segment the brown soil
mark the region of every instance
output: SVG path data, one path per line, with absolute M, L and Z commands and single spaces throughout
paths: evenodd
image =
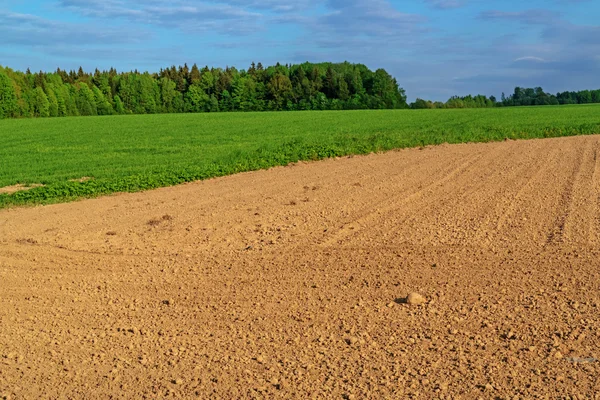
M 0 194 L 10 194 L 21 191 L 30 190 L 34 188 L 43 186 L 45 185 L 40 184 L 36 184 L 27 186 L 22 184 L 18 184 L 16 185 L 6 186 L 4 187 L 0 187 Z
M 600 346 L 600 136 L 447 146 L 325 161 L 244 174 L 143 193 L 125 194 L 67 204 L 0 211 L 0 398 L 165 398 L 379 398 L 598 398 Z M 410 304 L 405 297 L 414 291 L 426 298 L 423 305 Z

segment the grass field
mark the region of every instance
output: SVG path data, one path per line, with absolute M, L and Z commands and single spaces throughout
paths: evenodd
M 479 142 L 512 139 L 538 138 L 600 133 L 600 105 L 577 106 L 449 110 L 431 110 L 259 113 L 180 114 L 12 120 L 0 120 L 0 188 L 16 184 L 41 184 L 45 186 L 9 194 L 0 194 L 0 208 L 12 205 L 56 202 L 117 192 L 142 190 L 306 160 L 442 143 Z M 85 182 L 71 181 L 83 177 L 94 178 Z

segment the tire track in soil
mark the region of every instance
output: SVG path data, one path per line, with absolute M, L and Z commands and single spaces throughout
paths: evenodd
M 485 159 L 479 159 L 476 167 L 467 170 L 451 179 L 445 179 L 424 189 L 417 198 L 411 198 L 411 208 L 405 202 L 383 209 L 379 207 L 367 224 L 362 224 L 361 228 L 349 232 L 353 241 L 370 242 L 370 238 L 377 236 L 382 237 L 377 233 L 384 232 L 384 241 L 392 240 L 396 243 L 407 241 L 433 243 L 437 242 L 447 244 L 464 245 L 473 240 L 479 242 L 483 240 L 481 232 L 489 233 L 488 227 L 483 223 L 489 218 L 490 211 L 498 201 L 499 183 L 506 182 L 510 186 L 516 186 L 514 181 L 518 180 L 521 169 L 529 167 L 529 163 L 522 163 L 519 168 L 513 168 L 508 172 L 493 168 L 494 165 L 505 165 L 514 160 L 514 150 L 506 148 L 493 154 L 486 154 Z M 439 221 L 431 220 L 430 215 L 443 215 L 446 221 L 451 221 L 440 227 Z M 347 239 L 345 245 L 351 245 Z
M 402 196 L 399 198 L 388 199 L 377 204 L 375 208 L 371 208 L 345 225 L 360 225 L 358 231 L 354 226 L 350 229 L 345 227 L 338 230 L 321 243 L 321 246 L 328 247 L 339 243 L 349 236 L 355 234 L 361 229 L 373 225 L 375 221 L 400 208 L 422 197 L 424 193 L 438 187 L 462 174 L 466 173 L 470 167 L 482 158 L 482 154 L 476 154 L 467 161 L 462 163 L 456 167 L 452 167 L 449 172 L 444 173 L 442 177 L 418 189 L 417 191 L 407 190 L 410 194 Z
M 579 210 L 575 210 L 575 204 L 580 207 L 587 208 L 584 203 L 590 203 L 585 201 L 577 201 L 582 199 L 581 186 L 585 186 L 585 182 L 582 182 L 586 173 L 593 172 L 593 169 L 585 168 L 590 166 L 590 158 L 593 162 L 593 153 L 590 148 L 591 142 L 586 141 L 581 146 L 577 148 L 572 173 L 569 175 L 564 188 L 561 194 L 559 206 L 555 214 L 557 216 L 553 226 L 547 235 L 546 247 L 567 241 L 579 241 L 574 236 L 577 228 L 574 221 L 575 215 Z M 585 226 L 589 225 L 585 221 L 585 216 L 582 222 L 580 219 L 579 223 L 583 222 Z M 585 194 L 589 197 L 589 192 Z
M 411 208 L 405 209 L 401 207 L 390 210 L 372 225 L 372 230 L 387 232 L 389 236 L 402 235 L 405 241 L 419 239 L 415 237 L 410 239 L 411 233 L 421 233 L 426 241 L 448 244 L 463 244 L 470 239 L 463 237 L 456 236 L 457 231 L 466 232 L 478 231 L 479 225 L 466 227 L 464 223 L 471 224 L 464 217 L 464 210 L 477 216 L 471 220 L 479 221 L 481 217 L 479 208 L 489 200 L 491 190 L 487 190 L 492 179 L 497 177 L 498 173 L 489 167 L 498 163 L 502 163 L 510 157 L 510 152 L 503 151 L 498 154 L 487 154 L 485 158 L 479 161 L 476 167 L 469 170 L 452 180 L 448 180 L 428 191 L 426 196 L 422 196 Z M 448 225 L 437 220 L 431 220 L 431 215 L 444 215 L 446 220 L 451 221 Z M 364 240 L 374 232 L 370 231 L 362 235 L 358 240 Z M 477 198 L 477 204 L 473 204 L 473 198 Z M 451 224 L 453 229 L 448 229 Z
M 495 231 L 501 231 L 506 229 L 509 222 L 514 216 L 518 204 L 520 205 L 524 193 L 534 191 L 539 184 L 540 177 L 551 167 L 548 166 L 556 164 L 557 157 L 560 151 L 559 149 L 552 149 L 549 156 L 546 158 L 542 158 L 538 165 L 531 166 L 530 164 L 528 169 L 535 171 L 527 177 L 525 182 L 521 184 L 519 189 L 515 194 L 510 196 L 510 199 L 507 206 L 502 205 L 502 210 L 495 227 Z M 527 168 L 528 164 L 524 167 Z
M 499 234 L 495 225 L 491 226 L 489 222 L 494 220 L 496 212 L 502 199 L 506 196 L 506 192 L 519 185 L 523 171 L 531 167 L 531 159 L 518 163 L 517 167 L 510 164 L 514 162 L 515 148 L 507 147 L 498 154 L 489 154 L 487 158 L 489 162 L 453 183 L 462 189 L 457 194 L 450 196 L 452 188 L 445 188 L 438 193 L 431 196 L 432 200 L 428 203 L 422 203 L 421 210 L 427 210 L 427 214 L 432 215 L 444 216 L 443 226 L 440 226 L 440 221 L 430 221 L 429 230 L 436 232 L 435 240 L 450 244 L 465 245 L 471 242 L 482 243 L 488 243 L 498 238 Z M 512 165 L 509 169 L 495 169 L 494 165 Z M 395 224 L 401 226 L 408 220 L 406 216 Z M 420 213 L 421 223 L 427 219 L 427 215 Z
M 591 201 L 593 205 L 592 215 L 588 220 L 588 238 L 587 242 L 590 246 L 594 247 L 599 245 L 600 237 L 600 158 L 600 143 L 596 142 L 593 156 L 594 164 L 592 176 L 592 190 Z

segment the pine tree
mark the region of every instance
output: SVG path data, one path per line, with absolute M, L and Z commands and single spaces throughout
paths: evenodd
M 200 71 L 197 65 L 197 64 L 194 63 L 191 69 L 190 74 L 190 84 L 199 83 L 201 79 L 201 76 Z
M 256 64 L 253 62 L 252 61 L 250 68 L 248 69 L 248 73 L 251 75 L 255 75 L 256 73 Z

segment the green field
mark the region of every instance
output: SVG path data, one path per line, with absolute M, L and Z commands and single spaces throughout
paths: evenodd
M 16 184 L 42 184 L 46 186 L 10 194 L 0 194 L 0 208 L 11 205 L 58 202 L 116 192 L 142 190 L 306 160 L 443 143 L 480 142 L 510 139 L 538 138 L 600 133 L 600 105 L 574 106 L 446 110 L 411 110 L 255 113 L 177 114 L 10 120 L 0 120 L 0 188 Z M 69 181 L 83 177 L 94 178 L 85 182 Z

